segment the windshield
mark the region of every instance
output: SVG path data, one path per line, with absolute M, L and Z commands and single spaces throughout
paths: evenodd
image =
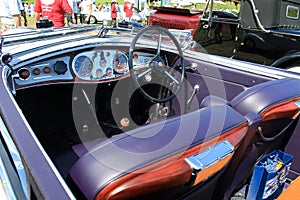
M 176 45 L 172 39 L 165 33 L 167 32 L 158 32 L 160 31 L 153 29 L 155 30 L 149 30 L 145 33 L 137 40 L 137 44 L 146 44 L 159 49 L 160 47 L 165 48 L 167 48 L 176 49 Z M 195 47 L 196 43 L 193 39 L 192 32 L 192 30 L 184 30 L 168 29 L 168 30 L 175 38 L 179 44 L 179 45 L 183 51 L 187 49 L 189 49 Z

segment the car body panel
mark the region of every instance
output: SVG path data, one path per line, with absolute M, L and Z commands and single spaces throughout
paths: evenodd
M 4 36 L 3 57 L 12 54 L 13 58 L 8 64 L 1 62 L 0 91 L 2 97 L 0 103 L 1 117 L 5 128 L 19 153 L 26 175 L 26 181 L 20 181 L 20 185 L 27 185 L 29 198 L 63 199 L 128 198 L 153 199 L 160 197 L 168 199 L 177 198 L 207 197 L 211 199 L 221 197 L 224 193 L 219 194 L 218 190 L 227 192 L 236 187 L 237 178 L 251 175 L 252 171 L 247 169 L 242 174 L 226 173 L 234 169 L 242 169 L 234 167 L 248 145 L 246 137 L 256 145 L 252 138 L 261 123 L 279 121 L 274 128 L 274 135 L 289 122 L 296 124 L 298 119 L 296 103 L 300 95 L 299 87 L 295 87 L 290 90 L 283 89 L 299 84 L 298 74 L 270 67 L 197 52 L 194 48 L 184 49 L 184 64 L 186 71 L 186 81 L 174 100 L 162 103 L 153 102 L 146 98 L 134 84 L 131 76 L 143 74 L 145 66 L 152 62 L 151 58 L 157 56 L 156 50 L 159 46 L 161 56 L 159 61 L 167 63 L 174 68 L 167 76 L 174 73 L 174 79 L 181 75 L 181 59 L 173 44 L 156 30 L 166 31 L 156 27 L 141 29 L 149 31 L 132 47 L 133 38 L 139 35 L 132 34 L 132 30 L 116 29 L 104 29 L 83 26 L 83 27 L 37 31 L 25 40 L 15 40 L 18 34 Z M 267 153 L 272 149 L 285 148 L 290 136 L 298 137 L 292 125 L 282 136 L 284 140 L 267 143 L 258 157 Z M 224 158 L 205 157 L 212 163 L 202 169 L 189 161 L 193 158 L 202 161 L 199 157 L 205 155 L 211 149 L 216 149 L 218 155 L 224 155 Z M 105 78 L 94 78 L 91 73 L 100 67 L 102 56 L 107 60 L 106 68 L 111 67 L 115 70 L 112 75 Z M 203 101 L 209 97 L 214 95 L 223 100 L 217 106 L 212 102 L 204 105 Z M 232 185 L 219 183 L 229 174 L 233 174 Z M 116 61 L 125 63 L 130 69 L 118 71 L 120 66 L 116 66 Z M 161 94 L 161 88 L 150 84 L 151 92 Z M 228 148 L 219 148 L 223 143 L 229 143 L 234 148 L 228 152 Z M 161 81 L 165 79 L 151 73 L 150 79 Z M 130 50 L 135 56 L 131 63 L 135 67 L 132 72 L 130 62 Z M 248 156 L 255 161 L 259 159 L 254 152 Z M 62 37 L 52 37 L 47 31 Z M 106 32 L 103 36 L 99 37 L 101 30 Z M 252 167 L 255 163 L 250 162 L 248 167 Z M 148 76 L 141 81 L 149 81 Z M 146 186 L 152 190 L 144 190 Z

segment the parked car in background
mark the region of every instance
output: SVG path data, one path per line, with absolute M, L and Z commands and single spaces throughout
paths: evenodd
M 93 3 L 94 6 L 93 7 L 92 16 L 90 18 L 90 24 L 96 24 L 96 23 L 105 21 L 109 21 L 111 20 L 111 16 L 110 9 L 109 7 L 103 7 L 100 12 Z M 118 14 L 118 19 L 120 19 L 120 17 Z
M 157 12 L 150 16 L 150 25 L 159 25 L 166 28 L 183 29 L 193 29 L 193 37 L 205 50 L 208 53 L 232 58 L 281 68 L 300 72 L 300 22 L 299 18 L 300 6 L 300 0 L 287 1 L 283 0 L 247 0 L 239 1 L 240 9 L 239 13 L 222 10 L 214 10 L 214 0 L 208 0 L 205 9 L 201 11 L 190 11 L 189 9 L 167 8 L 157 8 Z
M 90 18 L 90 24 L 94 24 L 105 21 L 107 22 L 111 20 L 111 18 L 110 7 L 103 7 L 100 12 L 96 7 L 97 6 L 93 6 L 93 10 L 92 15 Z M 134 7 L 133 10 L 134 11 L 131 20 L 132 21 L 141 23 L 146 21 L 146 18 L 140 14 L 141 11 Z M 117 19 L 120 22 L 124 20 L 125 13 L 123 7 L 123 5 L 119 5 L 119 8 L 120 12 L 118 12 Z
M 143 12 L 142 14 L 142 11 L 135 7 L 133 7 L 133 16 L 131 17 L 131 21 L 139 22 L 141 23 L 145 23 L 147 19 L 146 18 L 146 14 L 145 16 Z

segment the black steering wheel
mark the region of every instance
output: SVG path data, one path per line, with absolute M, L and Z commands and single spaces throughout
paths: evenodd
M 183 52 L 177 40 L 171 32 L 164 28 L 156 26 L 148 26 L 137 33 L 132 42 L 129 51 L 129 69 L 135 85 L 142 94 L 145 97 L 149 100 L 156 103 L 161 103 L 169 101 L 175 97 L 178 93 L 182 87 L 185 75 L 185 71 L 184 62 Z M 147 45 L 147 41 L 152 46 L 155 41 L 157 41 L 156 51 L 155 55 L 151 58 L 149 62 L 145 63 L 142 70 L 137 70 L 134 64 L 134 54 L 135 48 L 141 50 L 141 48 L 136 48 L 136 44 L 143 45 Z M 163 75 L 160 79 L 160 83 L 155 82 L 155 83 L 165 87 L 167 90 L 164 90 L 165 94 L 158 97 L 154 97 L 150 92 L 146 92 L 143 88 L 141 82 L 148 79 L 150 73 L 158 73 Z M 179 60 L 180 58 L 180 71 L 174 70 L 172 67 L 168 66 L 168 61 L 162 58 L 161 54 L 162 42 L 166 42 L 169 44 L 173 43 L 176 48 L 170 50 L 176 53 Z M 147 81 L 150 83 L 152 81 Z

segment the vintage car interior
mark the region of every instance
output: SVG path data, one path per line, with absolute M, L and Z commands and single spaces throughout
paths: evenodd
M 58 37 L 28 38 L 27 40 L 14 41 L 12 36 L 3 36 L 4 44 L 2 48 L 1 91 L 6 107 L 1 109 L 3 118 L 21 155 L 26 174 L 27 189 L 24 193 L 31 198 L 66 198 L 66 196 L 79 199 L 191 199 L 227 199 L 234 195 L 243 187 L 248 184 L 254 165 L 260 158 L 276 149 L 284 150 L 295 129 L 299 117 L 300 81 L 294 73 L 242 62 L 236 62 L 226 58 L 214 57 L 201 53 L 201 48 L 171 32 L 160 27 L 150 26 L 135 33 L 126 30 L 105 28 L 80 32 L 79 27 L 76 33 L 65 33 Z M 8 122 L 11 117 L 15 122 Z M 61 186 L 55 186 L 58 181 Z M 13 111 L 14 116 L 8 115 Z

